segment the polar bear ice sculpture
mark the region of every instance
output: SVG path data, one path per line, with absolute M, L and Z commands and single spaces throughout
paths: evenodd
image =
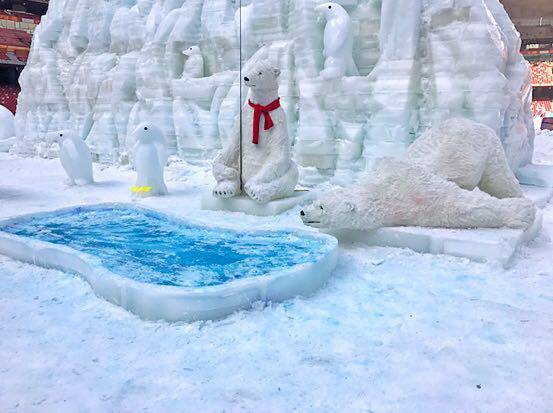
M 133 191 L 135 195 L 143 197 L 168 194 L 167 188 L 164 181 L 164 169 L 167 158 L 164 142 L 163 133 L 158 127 L 148 122 L 145 122 L 138 125 L 132 135 L 136 140 L 133 150 L 133 163 L 137 173 L 137 180 Z
M 509 167 L 499 139 L 489 127 L 464 119 L 451 119 L 426 132 L 409 149 L 405 159 L 384 158 L 377 162 L 371 174 L 352 187 L 334 190 L 326 194 L 301 213 L 302 220 L 309 226 L 339 229 L 372 230 L 380 227 L 399 226 L 418 226 L 451 228 L 498 227 L 526 228 L 534 221 L 536 210 L 532 202 L 522 197 L 519 185 Z
M 353 76 L 358 75 L 358 71 L 352 55 L 353 42 L 352 27 L 351 20 L 347 12 L 341 5 L 331 2 L 319 5 L 315 9 L 324 15 L 327 21 L 324 32 L 324 49 L 323 53 L 325 58 L 324 69 L 320 74 L 324 79 L 337 78 L 344 76 Z
M 250 88 L 249 99 L 244 105 L 242 120 L 242 137 L 238 121 L 226 145 L 214 161 L 213 171 L 217 184 L 212 195 L 221 198 L 230 198 L 240 193 L 240 139 L 242 139 L 242 180 L 246 194 L 259 203 L 266 203 L 273 200 L 293 195 L 298 179 L 298 167 L 291 159 L 291 144 L 288 134 L 285 111 L 280 107 L 278 93 L 278 77 L 281 71 L 266 61 L 255 63 L 244 78 L 245 84 Z
M 85 185 L 93 183 L 93 178 L 92 159 L 90 150 L 88 146 L 81 137 L 77 135 L 74 131 L 67 130 L 50 133 L 49 142 L 58 142 L 60 149 L 59 155 L 60 161 L 68 177 L 68 185 Z

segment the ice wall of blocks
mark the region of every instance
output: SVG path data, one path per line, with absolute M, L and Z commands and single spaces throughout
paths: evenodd
M 99 162 L 126 163 L 133 143 L 131 133 L 140 122 L 153 121 L 164 130 L 169 151 L 189 161 L 209 161 L 225 139 L 240 108 L 240 66 L 265 57 L 281 68 L 280 93 L 294 143 L 294 156 L 302 168 L 302 183 L 313 184 L 328 179 L 347 183 L 359 172 L 371 167 L 377 157 L 402 154 L 406 147 L 434 122 L 455 116 L 468 117 L 491 126 L 500 135 L 513 170 L 530 161 L 533 148 L 533 130 L 530 111 L 531 93 L 529 69 L 519 52 L 520 38 L 499 0 L 339 0 L 351 16 L 354 38 L 353 56 L 360 75 L 329 80 L 321 78 L 324 22 L 314 10 L 321 0 L 123 0 L 51 0 L 48 12 L 36 32 L 28 64 L 20 78 L 22 89 L 16 118 L 18 137 L 15 149 L 18 153 L 48 155 L 47 133 L 70 128 L 83 135 Z M 188 56 L 182 52 L 195 45 L 201 55 Z

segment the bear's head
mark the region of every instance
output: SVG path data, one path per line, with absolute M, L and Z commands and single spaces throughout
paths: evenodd
M 353 229 L 353 224 L 359 221 L 359 217 L 357 216 L 358 208 L 355 202 L 351 198 L 351 194 L 347 194 L 345 189 L 336 189 L 322 195 L 310 205 L 300 212 L 300 216 L 304 224 L 317 228 L 321 228 L 344 229 L 349 228 Z
M 159 141 L 163 139 L 163 132 L 157 126 L 150 122 L 143 122 L 136 127 L 132 134 L 136 141 L 144 144 L 153 143 Z
M 197 55 L 201 55 L 201 52 L 199 47 L 197 46 L 192 46 L 182 51 L 182 54 L 189 57 L 192 56 Z
M 244 77 L 244 81 L 246 86 L 252 89 L 263 91 L 267 91 L 278 90 L 278 78 L 280 75 L 280 70 L 267 61 L 260 61 L 253 66 Z

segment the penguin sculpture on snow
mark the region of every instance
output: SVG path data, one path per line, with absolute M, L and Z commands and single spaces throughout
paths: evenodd
M 136 185 L 131 189 L 135 195 L 141 197 L 164 195 L 168 193 L 164 180 L 164 169 L 167 158 L 165 146 L 159 144 L 164 141 L 163 131 L 153 124 L 148 122 L 145 122 L 138 125 L 133 133 L 136 142 L 133 148 L 133 161 L 137 176 Z
M 74 131 L 68 130 L 64 130 L 57 132 L 50 133 L 50 141 L 57 141 L 60 147 L 59 155 L 60 161 L 68 177 L 68 185 L 86 185 L 94 182 L 92 164 L 92 157 L 88 146 L 81 137 L 77 135 Z
M 328 2 L 320 5 L 314 9 L 325 16 L 326 22 L 324 33 L 324 70 L 319 74 L 325 79 L 338 78 L 344 76 L 358 76 L 358 70 L 352 56 L 353 43 L 352 26 L 350 17 L 345 9 L 339 4 L 332 2 Z
M 185 78 L 202 78 L 204 75 L 204 60 L 201 53 L 199 46 L 191 46 L 182 52 L 183 55 L 187 56 L 187 59 L 184 65 L 182 77 Z

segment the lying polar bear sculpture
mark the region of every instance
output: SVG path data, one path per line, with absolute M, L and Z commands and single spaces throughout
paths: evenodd
M 262 61 L 254 64 L 253 68 L 244 76 L 244 83 L 250 88 L 249 99 L 243 106 L 242 127 L 242 180 L 245 193 L 259 203 L 266 203 L 273 200 L 291 196 L 298 181 L 298 167 L 291 159 L 291 144 L 288 134 L 285 111 L 280 107 L 278 92 L 278 77 L 281 71 L 267 62 Z M 223 150 L 214 160 L 213 171 L 217 184 L 213 191 L 214 196 L 220 198 L 229 198 L 240 194 L 240 124 L 238 120 Z
M 451 119 L 424 133 L 409 149 L 404 159 L 384 158 L 377 162 L 371 174 L 354 186 L 334 190 L 324 194 L 300 214 L 304 223 L 314 227 L 337 229 L 372 230 L 382 227 L 403 226 L 414 226 L 452 228 L 497 228 L 501 227 L 526 228 L 535 220 L 536 209 L 531 201 L 523 198 L 518 182 L 509 167 L 500 141 L 495 132 L 486 126 L 464 119 Z

